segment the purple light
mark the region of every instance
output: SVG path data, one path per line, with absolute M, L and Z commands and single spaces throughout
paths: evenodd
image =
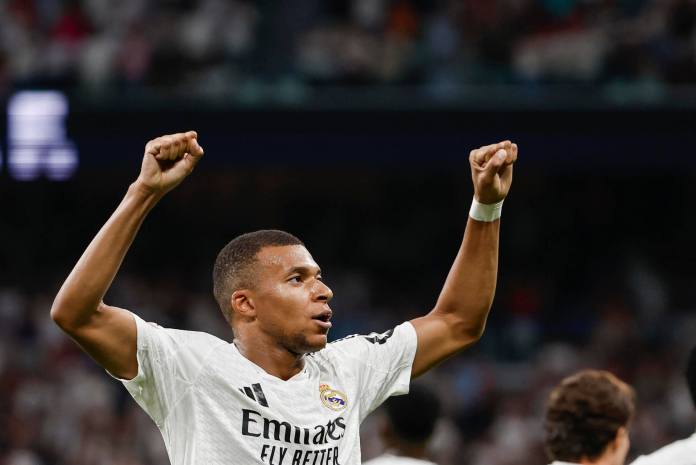
M 8 170 L 15 179 L 22 181 L 31 181 L 44 174 L 49 180 L 60 181 L 67 180 L 73 175 L 79 164 L 79 155 L 74 145 L 66 136 L 65 120 L 68 115 L 68 100 L 62 93 L 54 91 L 24 91 L 11 96 L 8 105 Z

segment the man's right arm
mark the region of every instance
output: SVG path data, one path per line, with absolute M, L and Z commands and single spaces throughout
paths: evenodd
M 57 294 L 51 309 L 51 318 L 83 348 L 87 353 L 112 374 L 120 378 L 131 379 L 137 375 L 136 342 L 137 338 L 135 322 L 128 311 L 107 305 L 102 301 L 141 225 L 148 213 L 165 194 L 176 186 L 191 172 L 203 153 L 194 131 L 160 137 L 147 144 L 139 177 L 129 188 L 124 199 L 87 248 Z

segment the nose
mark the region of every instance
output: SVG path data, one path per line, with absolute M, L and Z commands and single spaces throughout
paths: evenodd
M 316 279 L 316 284 L 314 287 L 314 299 L 320 301 L 329 302 L 333 297 L 333 293 L 331 289 L 322 281 Z

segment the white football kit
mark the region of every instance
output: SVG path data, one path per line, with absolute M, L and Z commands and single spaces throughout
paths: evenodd
M 364 418 L 390 396 L 408 393 L 412 365 L 417 343 L 415 328 L 408 322 L 382 334 L 375 333 L 365 336 L 352 336 L 330 343 L 322 350 L 306 356 L 303 370 L 287 381 L 274 377 L 241 355 L 234 345 L 206 333 L 163 328 L 134 316 L 137 327 L 137 348 L 138 374 L 131 380 L 121 380 L 134 399 L 148 414 L 160 429 L 172 465 L 358 465 L 361 459 L 359 428 Z
M 682 440 L 676 441 L 661 448 L 648 455 L 638 457 L 631 465 L 696 465 L 696 433 L 688 438 Z

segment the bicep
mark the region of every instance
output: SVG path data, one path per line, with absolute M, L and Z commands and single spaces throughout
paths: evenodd
M 67 331 L 71 338 L 92 358 L 100 365 L 116 377 L 124 379 L 133 379 L 138 373 L 137 350 L 137 332 L 136 323 L 132 314 L 126 310 L 101 303 L 96 311 L 87 322 Z
M 451 356 L 476 342 L 477 338 L 469 337 L 463 327 L 465 323 L 450 314 L 443 314 L 433 311 L 427 315 L 411 320 L 410 323 L 414 326 L 417 336 L 417 347 L 411 374 L 412 378 L 419 376 Z

